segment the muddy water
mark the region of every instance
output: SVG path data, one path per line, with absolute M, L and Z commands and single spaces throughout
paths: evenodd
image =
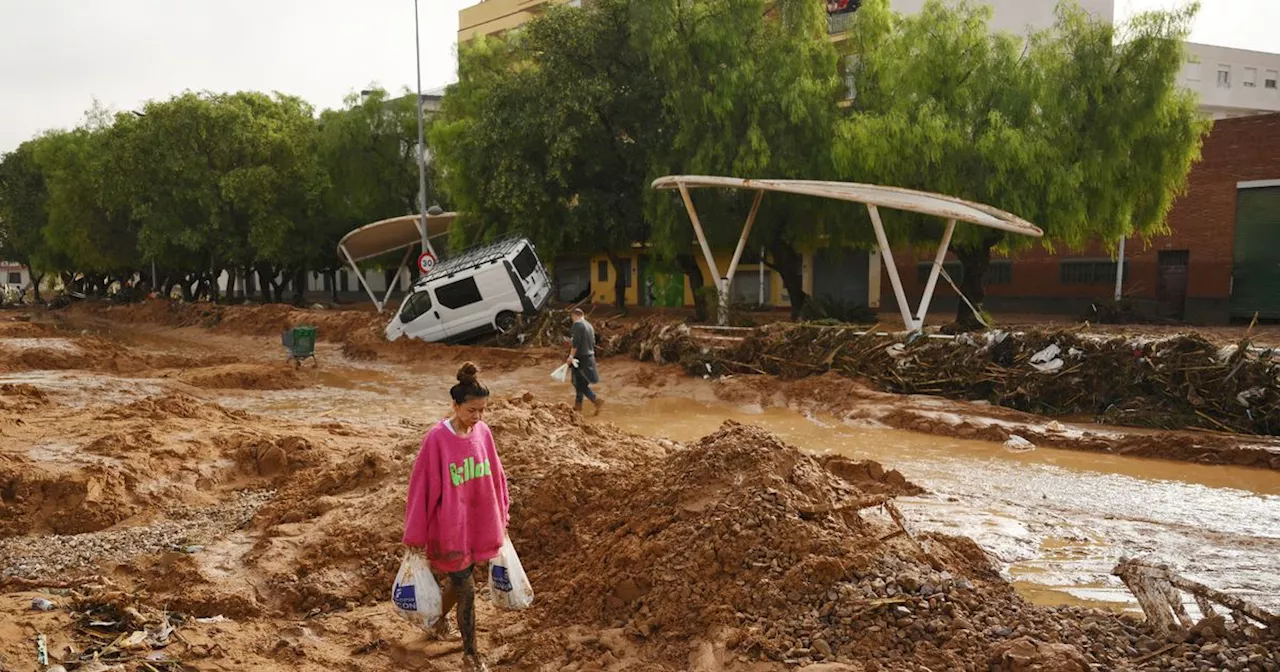
M 719 401 L 710 385 L 697 380 L 661 381 L 651 385 L 625 384 L 619 366 L 605 372 L 609 402 L 602 420 L 636 433 L 690 442 L 715 430 L 726 418 L 757 424 L 804 450 L 874 459 L 899 470 L 931 493 L 901 503 L 915 528 L 971 536 L 996 557 L 1025 596 L 1037 602 L 1106 604 L 1131 609 L 1132 597 L 1109 573 L 1120 556 L 1142 556 L 1166 562 L 1189 576 L 1280 610 L 1280 472 L 1200 465 L 1048 449 L 1012 454 L 998 444 L 937 437 L 807 415 L 785 409 L 739 407 Z M 447 413 L 447 392 L 456 362 L 397 365 L 380 363 L 356 365 L 344 362 L 334 347 L 321 347 L 321 367 L 303 371 L 318 387 L 281 391 L 202 391 L 230 407 L 300 419 L 336 420 L 358 424 L 395 424 L 407 419 L 430 421 Z M 571 400 L 573 390 L 546 377 L 557 363 L 551 358 L 539 365 L 488 376 L 491 386 L 500 397 L 529 390 L 541 398 Z M 198 336 L 201 348 L 235 348 L 243 357 L 245 340 L 170 333 L 133 340 L 147 348 L 189 352 Z M 277 347 L 254 350 L 262 360 L 273 358 Z M 43 373 L 20 376 L 38 385 Z

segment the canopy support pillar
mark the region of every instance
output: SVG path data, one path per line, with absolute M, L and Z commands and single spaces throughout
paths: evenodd
M 407 263 L 414 248 L 408 247 L 400 263 L 397 267 L 394 277 L 390 280 L 385 294 L 380 305 L 378 304 L 380 313 L 383 307 L 388 304 L 392 293 L 398 284 L 400 278 L 404 271 Z
M 726 326 L 728 320 L 727 287 L 720 274 L 713 254 L 710 248 L 699 218 L 687 187 L 681 182 L 679 189 L 699 242 L 709 269 L 715 279 L 718 292 L 718 310 L 717 321 L 720 326 Z
M 897 267 L 892 254 L 877 206 L 867 203 L 868 210 L 876 237 L 902 317 L 907 331 L 914 331 L 915 323 L 910 311 Z
M 930 304 L 934 294 L 938 278 L 943 266 L 954 231 L 956 223 L 956 219 L 950 219 L 947 224 L 925 287 L 919 308 L 917 312 L 913 330 L 918 330 L 922 328 L 927 315 Z
M 377 308 L 380 314 L 383 310 L 384 304 L 380 302 L 377 295 L 371 289 L 358 266 L 344 246 L 340 246 L 340 248 L 356 276 L 358 281 Z

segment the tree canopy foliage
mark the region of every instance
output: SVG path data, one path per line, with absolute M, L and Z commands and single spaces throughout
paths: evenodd
M 68 280 L 79 275 L 89 291 L 135 275 L 150 279 L 149 266 L 154 263 L 164 278 L 161 291 L 180 286 L 187 295 L 219 296 L 218 276 L 232 278 L 226 292 L 235 292 L 235 278 L 256 277 L 265 299 L 281 300 L 284 287 L 291 284 L 299 300 L 307 272 L 333 272 L 341 265 L 334 250 L 341 235 L 370 221 L 415 212 L 418 195 L 415 95 L 393 98 L 377 88 L 362 97 L 349 96 L 343 108 L 316 114 L 311 105 L 293 96 L 247 92 L 224 94 L 187 92 L 167 100 L 150 102 L 137 112 L 110 114 L 95 106 L 77 129 L 50 132 L 28 141 L 0 158 L 0 256 L 16 259 L 38 273 L 62 273 Z
M 1045 244 L 1077 248 L 1097 239 L 1111 246 L 1127 235 L 1148 237 L 1166 231 L 1166 215 L 1182 189 L 1209 123 L 1200 115 L 1194 95 L 1176 83 L 1185 58 L 1183 43 L 1197 8 L 1142 14 L 1123 26 L 1092 19 L 1074 4 L 1060 4 L 1056 25 L 1024 39 L 991 31 L 988 6 L 965 2 L 953 5 L 930 0 L 919 15 L 903 16 L 890 12 L 886 0 L 867 0 L 859 11 L 846 46 L 855 57 L 853 113 L 835 127 L 834 153 L 840 177 L 944 193 L 1000 207 L 1038 224 L 1046 231 Z M 1034 239 L 971 226 L 957 227 L 952 249 L 964 265 L 962 291 L 979 305 L 983 299 L 982 282 L 993 249 L 1011 252 L 1036 244 Z M 937 241 L 941 223 L 887 216 L 895 242 L 920 243 Z M 957 318 L 972 323 L 974 316 L 962 303 Z
M 450 87 L 430 132 L 432 203 L 444 194 L 462 214 L 453 233 L 462 244 L 514 233 L 531 237 L 546 256 L 604 254 L 621 267 L 619 254 L 640 244 L 688 276 L 698 298 L 704 281 L 681 196 L 648 188 L 653 179 L 670 173 L 843 180 L 907 187 L 955 195 L 1012 211 L 1044 228 L 1044 245 L 1074 247 L 1160 233 L 1208 128 L 1192 93 L 1177 85 L 1188 29 L 1198 7 L 1143 14 L 1123 26 L 1093 19 L 1069 1 L 1060 6 L 1055 26 L 1021 37 L 992 31 L 987 6 L 967 0 L 931 0 L 912 17 L 892 13 L 886 0 L 862 2 L 843 40 L 831 40 L 822 3 L 809 0 L 597 0 L 581 8 L 555 7 L 503 38 L 478 38 L 460 46 L 458 83 Z M 253 275 L 279 299 L 284 282 L 339 267 L 333 248 L 342 234 L 363 223 L 417 211 L 416 116 L 414 96 L 394 98 L 379 90 L 317 115 L 308 103 L 288 95 L 189 93 L 148 104 L 140 112 L 111 115 L 96 107 L 79 128 L 42 134 L 0 158 L 0 252 L 44 272 L 120 278 L 155 263 L 172 286 L 217 297 L 217 275 Z M 765 197 L 747 246 L 781 274 L 796 314 L 804 307 L 803 255 L 823 247 L 872 245 L 864 208 L 771 193 Z M 965 269 L 961 289 L 977 304 L 992 252 L 1012 254 L 1035 240 L 961 225 L 952 244 Z M 708 239 L 719 250 L 732 250 L 751 205 L 750 194 L 694 191 Z M 943 223 L 886 211 L 885 220 L 896 246 L 935 245 Z M 616 272 L 620 300 L 626 278 Z

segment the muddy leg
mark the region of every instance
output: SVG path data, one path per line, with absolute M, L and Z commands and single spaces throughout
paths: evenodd
M 464 657 L 473 657 L 477 656 L 476 641 L 475 614 L 475 585 L 472 568 L 449 574 L 449 580 L 457 605 L 457 614 L 458 626 L 462 636 Z
M 453 586 L 452 581 L 437 580 L 441 587 L 442 599 L 442 605 L 441 616 L 434 628 L 435 632 L 431 634 L 434 638 L 443 640 L 449 638 L 451 631 L 448 620 L 449 613 L 453 609 L 457 602 L 457 593 Z

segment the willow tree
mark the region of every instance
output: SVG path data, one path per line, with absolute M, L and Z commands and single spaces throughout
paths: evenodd
M 531 237 L 549 258 L 567 250 L 606 254 L 618 268 L 616 253 L 650 237 L 643 209 L 651 151 L 666 145 L 661 93 L 645 54 L 634 47 L 628 0 L 600 0 L 581 8 L 554 8 L 507 39 L 479 39 L 460 48 L 458 83 L 449 88 L 431 137 L 444 189 L 463 214 L 457 234 L 466 242 L 517 232 Z M 616 272 L 619 307 L 623 299 L 624 278 Z
M 837 52 L 829 40 L 824 4 L 810 0 L 650 0 L 634 3 L 637 36 L 665 90 L 664 104 L 674 129 L 671 146 L 654 152 L 654 174 L 680 173 L 765 178 L 822 179 L 831 176 L 831 135 L 841 93 Z M 766 262 L 779 272 L 791 298 L 793 314 L 798 315 L 806 299 L 802 279 L 802 252 L 820 245 L 840 245 L 853 228 L 834 225 L 838 211 L 821 202 L 771 194 L 764 198 L 749 243 L 750 249 L 767 248 Z M 693 231 L 679 198 L 666 192 L 651 195 L 648 212 L 653 220 L 655 246 L 678 262 L 696 288 L 703 280 L 693 257 Z M 707 193 L 698 194 L 700 213 L 713 247 L 733 249 L 752 201 L 740 195 Z
M 1000 207 L 1036 223 L 1045 230 L 1044 245 L 1076 248 L 1098 239 L 1108 246 L 1127 236 L 1152 236 L 1166 231 L 1166 215 L 1184 184 L 1209 123 L 1199 113 L 1195 96 L 1175 82 L 1185 58 L 1184 45 L 1197 5 L 1173 12 L 1147 12 L 1120 26 L 1091 18 L 1074 4 L 1060 5 L 1055 27 L 1023 38 L 991 31 L 989 7 L 963 2 L 952 5 L 930 0 L 920 14 L 904 18 L 889 11 L 886 0 L 868 0 L 857 13 L 847 45 L 853 54 L 856 95 L 851 116 L 840 124 L 834 151 L 840 177 L 946 193 Z M 1012 252 L 1034 244 L 1034 240 L 978 227 L 957 227 L 951 248 L 963 265 L 962 293 L 979 308 L 984 298 L 983 282 L 993 250 Z M 937 237 L 937 225 L 901 215 L 887 219 L 896 242 L 918 244 Z M 977 327 L 977 317 L 961 302 L 956 319 L 964 327 Z

